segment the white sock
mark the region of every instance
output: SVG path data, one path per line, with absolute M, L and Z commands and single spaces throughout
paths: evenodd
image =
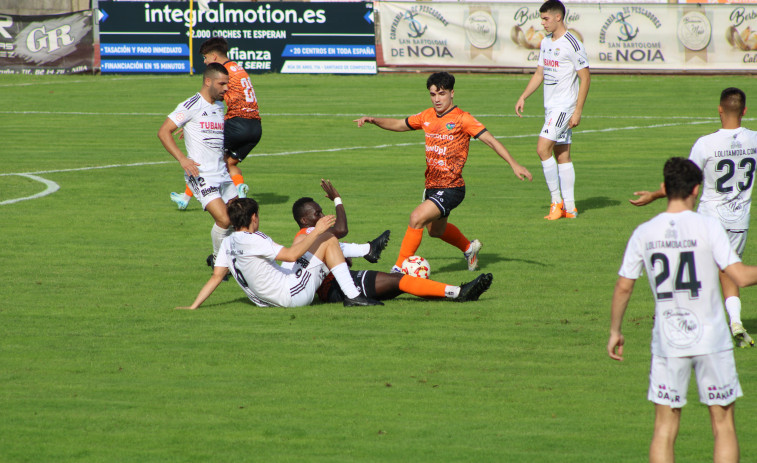
M 346 263 L 342 263 L 330 269 L 345 296 L 351 299 L 360 295 L 360 292 L 355 285 Z
M 547 160 L 542 162 L 543 171 L 547 185 L 551 195 L 551 203 L 558 203 L 562 201 L 560 193 L 560 183 L 557 164 L 554 158 L 551 157 Z
M 182 196 L 184 201 L 189 202 L 189 201 L 191 198 L 191 196 L 190 196 L 185 193 L 183 193 Z
M 741 313 L 741 303 L 740 298 L 735 296 L 730 296 L 725 301 L 725 308 L 728 313 L 731 324 L 736 323 L 742 324 L 742 322 L 740 317 Z
M 572 211 L 575 207 L 574 191 L 575 179 L 575 170 L 572 162 L 569 163 L 558 164 L 559 180 L 560 187 L 564 201 L 565 210 Z
M 360 244 L 354 243 L 340 243 L 340 248 L 341 248 L 345 258 L 362 257 L 366 255 L 370 252 L 370 245 L 367 243 Z
M 233 231 L 232 226 L 227 229 L 220 228 L 215 222 L 211 230 L 211 234 L 213 249 L 213 255 L 217 256 L 219 250 L 223 239 L 230 235 Z
M 445 291 L 445 297 L 453 299 L 458 297 L 461 289 L 459 286 L 446 286 Z

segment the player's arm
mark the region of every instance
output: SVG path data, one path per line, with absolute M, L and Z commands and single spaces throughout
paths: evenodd
M 361 127 L 367 123 L 376 125 L 382 129 L 399 132 L 412 130 L 406 123 L 404 119 L 385 118 L 380 118 L 368 116 L 364 116 L 352 122 L 356 122 L 358 127 Z
M 334 224 L 336 219 L 334 215 L 328 215 L 321 218 L 316 224 L 313 231 L 309 234 L 305 235 L 303 239 L 294 242 L 291 247 L 283 247 L 279 252 L 275 258 L 275 260 L 286 262 L 294 262 L 308 251 L 318 238 L 318 237 L 331 228 Z
M 335 205 L 336 221 L 331 231 L 339 240 L 348 234 L 348 229 L 346 213 L 344 206 L 343 206 L 341 198 L 338 192 L 329 180 L 321 179 L 321 187 L 325 192 L 328 199 L 334 202 Z
M 622 322 L 629 301 L 634 288 L 635 280 L 620 276 L 616 283 L 613 295 L 611 310 L 611 319 L 610 334 L 607 346 L 607 353 L 613 360 L 623 361 L 623 355 L 624 337 L 621 330 Z
M 515 113 L 520 117 L 522 117 L 522 113 L 525 105 L 525 100 L 532 94 L 537 90 L 543 81 L 544 77 L 543 70 L 543 66 L 537 66 L 536 70 L 529 81 L 524 91 L 519 98 L 516 103 L 515 108 Z
M 757 266 L 744 265 L 741 261 L 727 266 L 723 271 L 741 288 L 757 284 Z
M 532 174 L 524 167 L 517 163 L 506 148 L 488 131 L 486 131 L 478 137 L 478 139 L 494 150 L 502 159 L 510 165 L 516 176 L 522 180 L 528 179 L 530 182 L 532 179 Z
M 214 291 L 222 282 L 228 272 L 228 268 L 219 266 L 214 268 L 213 273 L 209 279 L 200 291 L 192 305 L 187 307 L 186 306 L 176 307 L 176 309 L 196 310 Z
M 577 74 L 580 80 L 576 106 L 572 116 L 569 121 L 569 128 L 577 127 L 580 123 L 582 111 L 589 91 L 590 83 L 590 72 L 588 67 L 577 70 Z
M 166 119 L 158 131 L 158 137 L 166 150 L 179 162 L 185 172 L 191 176 L 199 176 L 199 171 L 197 167 L 200 164 L 186 157 L 181 151 L 173 137 L 173 133 L 178 129 L 177 125 L 169 118 Z
M 638 198 L 629 200 L 630 203 L 636 206 L 643 206 L 666 196 L 662 188 L 653 192 L 645 191 L 638 191 L 633 193 L 634 196 L 638 196 Z

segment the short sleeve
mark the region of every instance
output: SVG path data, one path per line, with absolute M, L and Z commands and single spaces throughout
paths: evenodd
M 641 240 L 639 237 L 638 227 L 632 235 L 627 245 L 622 264 L 618 273 L 622 277 L 635 280 L 640 277 L 643 267 L 643 254 L 641 244 Z

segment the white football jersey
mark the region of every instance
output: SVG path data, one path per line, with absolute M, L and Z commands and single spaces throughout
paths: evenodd
M 270 237 L 259 231 L 254 233 L 244 232 L 235 232 L 224 239 L 215 262 L 215 266 L 228 268 L 250 300 L 259 306 L 265 307 L 272 306 L 287 307 L 291 301 L 290 287 L 287 276 L 294 272 L 290 269 L 284 269 L 276 263 L 275 258 L 284 246 L 277 244 Z
M 689 158 L 703 170 L 704 178 L 703 189 L 698 208 L 698 212 L 717 218 L 726 229 L 745 230 L 749 228 L 751 197 L 754 184 L 755 171 L 757 167 L 757 132 L 742 127 L 737 129 L 721 129 L 714 133 L 699 138 L 692 148 Z
M 538 65 L 543 67 L 544 78 L 543 83 L 544 103 L 545 109 L 553 108 L 567 110 L 571 110 L 575 108 L 577 100 L 579 87 L 579 81 L 576 71 L 589 66 L 586 50 L 581 42 L 570 32 L 566 32 L 563 36 L 553 42 L 551 35 L 543 39 L 541 43 Z
M 718 271 L 740 261 L 731 246 L 725 231 L 717 220 L 691 211 L 676 213 L 662 213 L 636 228 L 628 243 L 619 275 L 634 280 L 641 276 L 642 268 L 646 269 L 655 302 L 655 317 L 651 348 L 653 355 L 668 357 L 682 357 L 708 354 L 732 349 L 733 345 L 729 329 L 726 323 L 719 282 Z
M 201 177 L 222 175 L 227 169 L 223 158 L 224 152 L 224 103 L 220 101 L 209 103 L 198 93 L 179 104 L 175 110 L 168 116 L 179 128 L 183 128 L 185 144 L 188 158 L 200 163 L 198 167 Z

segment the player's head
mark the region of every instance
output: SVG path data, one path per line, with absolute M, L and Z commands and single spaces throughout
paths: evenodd
M 302 197 L 293 203 L 292 211 L 294 220 L 295 220 L 300 228 L 305 228 L 314 227 L 318 220 L 323 217 L 322 207 L 310 197 Z
M 209 96 L 213 101 L 218 101 L 223 100 L 225 94 L 228 89 L 229 76 L 228 72 L 224 66 L 218 63 L 210 63 L 207 66 L 203 74 L 203 87 L 206 88 Z
M 445 72 L 432 73 L 427 80 L 427 87 L 429 91 L 432 103 L 436 112 L 440 115 L 446 113 L 453 105 L 455 77 L 452 74 Z
M 200 54 L 203 56 L 205 64 L 216 62 L 227 61 L 228 43 L 223 37 L 214 37 L 202 43 L 200 47 Z
M 703 179 L 703 175 L 701 169 L 693 162 L 688 159 L 680 157 L 673 157 L 666 162 L 663 170 L 665 191 L 668 199 L 685 199 L 693 194 L 696 187 L 702 183 Z
M 557 0 L 548 0 L 543 3 L 539 10 L 541 19 L 541 23 L 547 33 L 553 33 L 562 25 L 564 25 L 564 21 L 566 10 L 561 1 Z
M 731 87 L 723 90 L 720 97 L 720 110 L 727 115 L 740 117 L 744 115 L 746 108 L 746 94 L 741 90 L 735 87 Z
M 254 216 L 257 217 L 259 209 L 258 203 L 253 198 L 239 198 L 239 199 L 232 201 L 228 204 L 228 212 L 230 220 L 236 231 L 244 228 L 249 229 L 253 229 L 252 223 Z

